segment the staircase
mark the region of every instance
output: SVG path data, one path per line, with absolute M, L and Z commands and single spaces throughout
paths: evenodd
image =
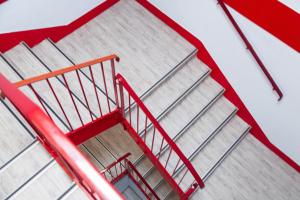
M 136 144 L 137 139 L 132 139 L 121 126 L 117 125 L 98 135 L 90 138 L 80 145 L 80 149 L 100 171 L 129 151 L 132 155 L 130 160 L 160 199 L 171 199 L 178 198 L 178 193 L 167 178 L 171 179 L 184 191 L 194 192 L 195 177 L 183 162 L 173 150 L 172 146 L 176 145 L 205 183 L 222 162 L 249 132 L 250 127 L 236 115 L 238 109 L 224 97 L 225 89 L 210 77 L 210 69 L 196 57 L 197 51 L 179 36 L 133 1 L 121 1 L 110 9 L 56 44 L 49 39 L 30 49 L 24 42 L 0 56 L 0 72 L 11 81 L 16 82 L 60 69 L 64 66 L 70 66 L 116 52 L 121 59 L 120 64 L 116 64 L 116 71 L 122 75 L 118 80 L 123 87 L 123 98 L 120 94 L 119 105 L 123 105 L 123 116 L 131 123 L 125 124 L 125 128 L 133 127 L 131 134 L 139 135 L 139 139 L 151 150 L 152 158 Z M 75 183 L 45 150 L 36 137 L 36 133 L 10 102 L 6 99 L 1 101 L 1 115 L 2 129 L 0 142 L 1 146 L 0 159 L 0 199 L 86 199 L 87 197 Z M 95 82 L 95 90 L 88 68 L 79 71 L 80 77 L 86 91 L 86 97 L 82 93 L 80 84 L 76 80 L 76 73 L 66 75 L 74 100 L 70 99 L 63 77 L 51 78 L 51 83 L 61 101 L 61 108 L 46 82 L 34 84 L 34 88 L 24 87 L 19 88 L 38 105 L 48 113 L 58 127 L 66 134 L 112 111 L 118 104 L 115 98 L 113 80 L 108 81 L 106 86 L 101 82 Z M 159 129 L 166 134 L 175 143 L 162 142 L 162 137 L 153 131 Z M 131 88 L 142 102 L 137 104 L 133 97 L 129 98 L 128 92 Z M 113 72 L 108 64 L 104 64 L 106 78 L 110 78 Z M 142 110 L 142 104 L 152 114 L 152 120 Z M 99 110 L 97 98 L 93 98 L 96 90 L 102 106 Z M 103 75 L 95 70 L 95 80 Z M 159 158 L 161 164 L 155 163 L 154 157 Z M 73 107 L 74 101 L 77 106 L 78 112 Z M 40 98 L 36 97 L 35 91 L 39 94 Z M 126 83 L 133 87 L 125 87 Z M 78 116 L 79 111 L 81 120 Z

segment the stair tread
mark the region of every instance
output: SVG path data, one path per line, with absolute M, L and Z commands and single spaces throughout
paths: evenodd
M 0 119 L 0 124 L 1 128 L 0 137 L 1 138 L 0 143 L 1 148 L 0 155 L 0 168 L 21 151 L 33 142 L 34 138 L 34 132 L 28 124 L 23 118 L 12 104 L 6 99 L 1 100 L 0 107 L 1 112 Z M 0 73 L 5 74 L 6 70 L 8 67 L 6 63 L 0 57 Z M 11 125 L 14 124 L 14 126 Z
M 49 40 L 45 40 L 31 50 L 37 56 L 38 56 L 41 61 L 46 64 L 48 68 L 52 71 L 60 69 L 66 67 L 72 66 L 72 63 L 64 57 L 64 55 L 60 52 L 51 44 Z M 91 81 L 91 77 L 90 72 L 87 68 L 82 68 L 79 72 L 81 79 L 82 83 L 83 83 L 86 95 L 90 107 L 93 113 L 98 117 L 100 116 L 100 113 L 97 99 L 95 95 L 94 87 Z M 72 84 L 69 85 L 72 91 L 76 93 L 78 97 L 80 97 L 83 102 L 85 102 L 81 92 L 79 83 L 77 77 L 75 73 L 69 73 L 65 75 Z M 102 76 L 100 68 L 100 65 L 96 65 L 92 67 L 93 76 L 96 84 L 104 93 L 104 85 L 101 80 L 102 80 Z M 111 68 L 106 61 L 104 64 L 105 75 L 108 81 L 107 80 L 108 93 L 111 98 L 114 99 L 114 95 L 110 77 L 111 77 Z M 106 114 L 109 111 L 107 106 L 106 97 L 100 90 L 97 90 L 98 98 L 100 102 L 102 114 Z M 112 101 L 110 101 L 110 104 L 113 105 Z
M 129 158 L 131 162 L 135 161 L 142 153 L 142 151 L 139 147 L 135 142 L 124 129 L 122 125 L 118 124 L 97 136 L 97 138 L 101 140 L 105 146 L 109 147 L 113 154 L 118 158 L 129 152 L 132 154 Z
M 91 157 L 91 153 L 93 157 L 100 161 L 102 166 L 98 169 L 102 170 L 106 167 L 112 163 L 116 160 L 113 156 L 98 140 L 94 138 L 91 138 L 84 143 L 85 147 L 88 148 L 89 157 Z M 81 149 L 87 153 L 87 151 L 86 149 L 81 147 Z M 96 164 L 99 162 L 94 160 L 94 164 Z
M 86 193 L 79 188 L 80 187 L 76 185 L 75 187 L 74 185 L 74 188 L 68 192 L 65 196 L 60 199 L 61 200 L 89 200 L 89 199 Z
M 73 182 L 72 181 L 61 167 L 55 162 L 54 162 L 50 165 L 42 172 L 36 177 L 27 184 L 20 190 L 12 196 L 12 199 L 20 199 L 24 200 L 29 199 L 27 200 L 36 199 L 55 199 L 57 198 L 63 193 L 71 186 Z
M 237 116 L 234 116 L 225 126 L 220 132 L 201 152 L 200 154 L 199 152 L 191 162 L 194 167 L 201 177 L 203 178 L 214 165 L 223 155 L 231 146 L 245 131 L 249 126 L 244 122 Z M 189 183 L 192 181 L 190 179 L 190 182 L 183 180 Z
M 11 159 L 22 150 L 28 146 L 34 139 L 31 137 L 27 131 L 17 120 L 4 105 L 1 101 L 0 104 L 0 108 L 1 112 L 0 119 L 0 124 L 1 128 L 0 135 L 1 140 L 0 141 L 1 150 L 0 153 L 0 167 L 1 167 L 7 162 Z
M 15 159 L 11 163 L 0 170 L 0 197 L 1 199 L 5 198 L 12 193 L 18 188 L 32 177 L 52 160 L 52 157 L 48 154 L 44 148 L 40 143 L 36 141 L 32 146 Z
M 25 78 L 29 78 L 33 76 L 38 75 L 49 72 L 26 48 L 26 47 L 21 44 L 14 48 L 9 51 L 5 53 L 5 56 L 9 58 L 15 69 Z M 66 114 L 71 122 L 73 128 L 77 128 L 81 126 L 81 124 L 74 107 L 70 97 L 65 87 L 55 78 L 49 79 L 57 94 L 63 107 L 65 110 Z M 63 120 L 67 123 L 63 116 L 63 113 L 56 102 L 55 98 L 45 80 L 34 84 L 33 84 L 35 89 L 40 95 Z M 83 122 L 86 123 L 90 121 L 90 117 L 88 111 L 82 104 L 81 105 L 75 97 L 74 99 L 82 118 Z M 62 125 L 60 121 L 55 119 L 55 123 L 63 130 L 66 131 L 64 126 Z
M 62 50 L 77 63 L 114 53 L 121 57 L 122 63 L 116 70 L 122 74 L 130 83 L 138 94 L 153 85 L 161 76 L 169 71 L 173 67 L 191 53 L 195 48 L 174 31 L 172 30 L 151 14 L 136 2 L 132 1 L 120 2 L 115 5 L 68 36 L 57 42 L 58 47 Z M 132 25 L 137 23 L 140 28 L 135 30 Z M 119 13 L 116 17 L 113 13 Z M 131 20 L 124 20 L 129 17 Z M 134 23 L 129 22 L 134 19 Z
M 211 133 L 212 133 L 227 119 L 236 108 L 230 104 L 227 104 L 225 97 L 221 97 L 207 112 L 202 115 L 200 119 L 198 119 L 182 137 L 176 142 L 180 148 L 187 157 L 189 157 L 197 147 L 205 141 L 205 139 L 209 137 Z M 186 143 L 189 143 L 188 148 L 186 148 Z
M 173 190 L 174 191 L 167 183 L 166 181 L 163 181 L 161 184 L 155 191 L 160 198 L 161 199 L 162 199 L 167 195 L 169 191 Z
M 194 57 L 180 69 L 171 77 L 163 83 L 147 98 L 143 102 L 154 116 L 157 116 L 163 109 L 167 107 L 172 103 L 183 93 L 200 78 L 210 70 L 204 65 L 195 57 Z

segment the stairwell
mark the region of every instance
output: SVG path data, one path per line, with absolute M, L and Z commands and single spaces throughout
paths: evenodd
M 135 1 L 122 1 L 57 43 L 47 40 L 30 49 L 24 42 L 0 56 L 0 64 L 1 73 L 5 75 L 10 81 L 15 82 L 89 60 L 113 53 L 121 57 L 121 61 L 116 67 L 117 72 L 123 75 L 149 110 L 166 132 L 192 164 L 205 183 L 222 162 L 241 141 L 249 131 L 249 126 L 236 115 L 238 109 L 223 96 L 225 89 L 209 76 L 210 70 L 206 65 L 196 58 L 196 52 L 195 48 L 141 7 Z M 6 147 L 1 153 L 0 182 L 6 184 L 1 184 L 0 199 L 82 199 L 86 196 L 75 183 L 70 179 L 36 139 L 36 134 L 13 106 L 9 102 L 4 100 L 1 104 L 1 116 L 2 127 L 8 129 L 1 132 L 1 148 Z M 175 199 L 176 194 L 170 185 L 165 181 L 160 172 L 133 140 L 123 129 L 120 124 L 79 145 L 83 153 L 101 170 L 127 152 L 131 152 L 131 161 L 136 167 L 161 199 Z M 62 106 L 66 109 L 66 113 L 62 112 L 51 92 L 44 83 L 38 83 L 33 87 L 41 96 L 44 104 L 58 127 L 66 133 L 81 126 L 76 112 L 72 107 L 72 102 L 64 90 L 66 86 L 62 78 L 52 78 L 51 83 L 58 92 L 59 98 L 64 99 Z M 80 85 L 76 85 L 74 77 L 69 75 L 69 83 L 75 83 L 70 88 L 84 123 L 89 122 L 91 117 L 80 89 Z M 97 102 L 90 97 L 94 91 L 91 89 L 87 91 L 87 97 L 94 115 L 100 116 L 97 106 Z M 179 163 L 173 175 L 174 180 L 180 181 L 186 170 L 183 164 Z M 81 70 L 80 74 L 85 88 L 92 88 L 92 84 L 87 71 Z M 165 163 L 168 159 L 168 147 L 163 143 L 160 157 Z M 21 90 L 39 104 L 33 92 L 28 87 Z M 145 116 L 141 116 L 140 122 L 133 122 L 135 126 L 144 127 Z M 137 116 L 137 105 L 131 105 L 131 115 Z M 182 182 L 185 188 L 189 188 L 192 177 Z M 113 98 L 113 85 L 107 85 L 109 96 Z M 170 166 L 176 167 L 178 161 L 170 159 Z M 129 117 L 128 103 L 126 99 L 126 117 Z M 147 129 L 149 134 L 154 129 L 150 124 Z M 145 128 L 137 132 L 143 137 Z M 112 98 L 108 100 L 112 105 L 116 104 Z M 102 113 L 109 113 L 106 106 Z M 100 99 L 105 99 L 103 94 L 99 93 Z M 104 86 L 98 83 L 99 88 L 104 90 Z M 151 140 L 145 141 L 150 146 Z

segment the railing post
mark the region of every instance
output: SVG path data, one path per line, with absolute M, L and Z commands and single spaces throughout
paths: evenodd
M 115 58 L 111 59 L 111 63 L 112 75 L 113 85 L 115 98 L 116 106 L 119 107 L 120 107 L 119 102 L 117 88 L 117 84 L 116 77 L 115 66 L 114 59 Z M 119 58 L 119 57 L 116 57 L 115 59 L 118 63 L 120 59 Z
M 123 118 L 125 118 L 125 106 L 124 97 L 124 93 L 123 84 L 119 82 L 118 82 L 120 94 L 120 108 L 122 115 Z

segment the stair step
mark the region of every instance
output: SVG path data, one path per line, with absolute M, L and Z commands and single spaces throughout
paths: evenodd
M 14 199 L 30 200 L 33 199 L 56 199 L 62 194 L 73 184 L 72 180 L 68 177 L 63 169 L 55 162 L 53 162 L 49 165 L 29 182 L 23 187 L 15 193 L 14 194 L 11 198 Z
M 178 139 L 177 143 L 178 147 L 182 150 L 186 157 L 190 157 L 196 148 L 206 140 L 218 127 L 222 125 L 222 123 L 228 119 L 228 117 L 234 117 L 231 115 L 236 113 L 236 108 L 232 104 L 227 101 L 225 97 L 221 97 L 220 99 L 216 101 L 212 107 L 206 111 L 206 113 L 202 115 L 202 117 L 197 120 L 194 125 L 191 126 L 182 137 Z M 215 138 L 211 138 L 212 141 Z M 186 145 L 188 142 L 188 146 Z
M 1 148 L 0 155 L 0 169 L 2 168 L 14 159 L 18 154 L 18 153 L 24 149 L 34 141 L 35 136 L 34 132 L 28 124 L 11 103 L 8 99 L 1 100 L 0 105 L 1 114 L 0 117 L 0 124 L 1 128 L 0 137 L 1 138 L 0 143 Z M 0 57 L 0 73 L 5 74 L 8 67 L 4 60 Z
M 232 145 L 236 143 L 242 135 L 249 131 L 249 126 L 244 122 L 237 116 L 234 116 L 230 121 L 226 123 L 226 124 L 218 134 L 202 149 L 200 153 L 199 152 L 190 159 L 194 167 L 199 174 L 203 178 L 209 174 L 211 174 L 216 168 L 216 163 L 220 164 L 220 159 L 225 158 L 224 155 L 225 153 L 227 157 L 229 154 L 228 150 L 231 149 Z M 176 179 L 179 179 L 183 175 L 184 171 L 183 169 L 178 175 L 177 173 Z M 187 180 L 182 181 L 184 185 L 184 181 L 189 183 L 193 180 Z M 188 185 L 185 186 L 188 187 Z
M 98 165 L 100 164 L 101 165 L 99 168 L 100 171 L 104 169 L 116 160 L 116 158 L 112 153 L 112 152 L 105 147 L 102 143 L 100 143 L 102 142 L 95 137 L 88 140 L 82 145 L 81 144 L 81 148 L 87 155 L 88 153 L 88 157 L 92 160 L 94 164 Z
M 51 156 L 47 153 L 43 146 L 37 141 L 36 141 L 28 148 L 11 162 L 0 170 L 0 199 L 6 198 L 13 194 L 17 189 L 21 187 L 33 178 L 34 178 L 36 174 L 46 166 L 53 160 Z
M 179 97 L 183 94 L 197 82 L 198 80 L 200 85 L 203 82 L 210 71 L 206 66 L 202 65 L 198 59 L 195 57 L 179 70 L 171 77 L 162 84 L 149 96 L 143 102 L 154 116 L 158 116 L 160 112 L 166 108 L 170 105 Z
M 0 102 L 0 111 L 1 109 L 0 122 L 1 126 L 0 137 L 1 138 L 0 143 L 1 148 L 0 155 L 0 169 L 8 163 L 12 159 L 21 151 L 33 142 L 34 138 L 32 132 L 28 132 L 31 131 L 27 129 L 26 124 L 25 126 L 22 120 L 20 120 L 14 113 L 15 112 L 15 108 L 13 112 L 7 108 L 13 108 L 9 106 L 8 105 L 8 101 L 7 103 L 3 101 L 4 102 Z
M 136 2 L 132 1 L 125 2 L 121 1 L 120 2 L 88 23 L 55 44 L 76 63 L 78 63 L 113 53 L 116 53 L 122 60 L 122 65 L 118 66 L 116 70 L 122 74 L 130 82 L 137 94 L 141 94 L 186 57 L 196 49 L 179 35 L 154 16 L 148 12 Z M 134 30 L 135 25 L 140 28 Z M 120 13 L 115 16 L 114 13 Z
M 22 78 L 27 78 L 49 72 L 26 48 L 26 47 L 21 44 L 14 48 L 4 54 L 8 58 L 11 63 L 12 67 L 22 75 Z M 55 78 L 51 78 L 50 81 L 58 96 L 68 118 L 74 128 L 80 127 L 81 124 L 71 99 L 66 89 L 60 81 Z M 61 110 L 59 106 L 46 81 L 41 81 L 33 84 L 35 89 L 40 95 L 54 111 L 59 116 L 61 120 L 55 120 L 55 122 L 61 129 L 65 130 L 65 127 L 63 127 L 62 122 L 66 125 L 68 120 L 64 119 L 64 114 Z M 77 98 L 74 98 L 76 104 L 81 115 L 82 119 L 84 123 L 91 121 L 88 110 L 80 102 Z M 68 130 L 71 127 L 68 125 Z
M 212 168 L 207 172 L 203 178 L 203 181 L 207 181 L 207 180 L 210 176 L 219 166 L 229 155 L 240 142 L 246 137 L 250 130 L 250 127 L 248 127 L 238 139 L 231 145 L 218 161 L 219 162 L 216 162 Z
M 161 200 L 169 200 L 167 199 L 172 200 L 176 200 L 179 199 L 177 200 L 181 199 L 179 197 L 175 192 L 171 191 Z
M 161 199 L 162 199 L 167 195 L 168 191 L 174 191 L 173 188 L 170 188 L 172 187 L 168 185 L 166 181 L 164 181 L 156 188 L 155 189 L 155 193 L 157 193 L 157 194 L 160 198 Z M 157 182 L 156 185 L 158 184 Z
M 60 200 L 89 200 L 88 196 L 75 184 L 67 193 L 59 198 L 57 199 Z
M 144 100 L 144 104 L 145 104 L 152 114 L 159 121 L 168 113 L 175 107 L 179 104 L 191 93 L 195 90 L 205 81 L 211 71 L 206 68 L 197 67 L 198 70 L 192 70 L 196 68 L 192 63 L 197 60 L 192 59 L 190 62 L 188 67 L 184 67 L 180 70 L 174 76 L 158 87 L 156 91 L 153 92 L 149 97 Z M 181 76 L 185 73 L 186 76 L 189 71 L 193 71 L 194 76 L 192 75 L 189 81 L 182 80 Z M 132 107 L 127 114 L 127 119 L 129 114 L 133 116 L 137 115 L 137 107 Z M 139 121 L 143 124 L 138 125 L 143 128 L 139 133 L 143 132 L 144 126 L 143 122 L 145 121 L 145 115 L 141 114 Z M 136 127 L 137 122 L 133 119 L 132 126 Z M 127 101 L 125 101 L 125 105 L 129 105 Z M 174 88 L 179 88 L 178 90 L 174 90 Z M 151 127 L 149 125 L 148 129 Z M 156 100 L 159 99 L 159 101 Z
M 214 99 L 218 96 L 223 93 L 223 89 L 217 85 L 211 85 L 212 81 L 209 77 L 204 80 L 202 84 L 201 84 L 195 89 L 181 102 L 174 107 L 171 112 L 164 116 L 160 123 L 172 139 L 186 126 L 184 125 L 188 124 L 192 120 L 194 116 L 196 116 L 198 112 L 204 108 Z M 157 152 L 160 148 L 159 136 L 156 134 L 154 145 L 154 151 Z M 148 145 L 151 145 L 152 140 L 147 140 Z
M 98 103 L 99 98 L 101 109 L 102 114 L 108 113 L 108 109 L 106 99 L 104 86 L 102 76 L 100 65 L 96 65 L 92 67 L 93 75 L 96 85 L 98 95 L 98 99 L 96 98 L 93 84 L 90 72 L 88 68 L 84 68 L 79 70 L 79 72 L 85 91 L 88 102 L 92 112 L 96 118 L 101 116 Z M 55 45 L 48 40 L 44 40 L 43 42 L 31 49 L 25 44 L 32 55 L 36 57 L 44 66 L 49 72 L 73 65 L 54 45 Z M 75 72 L 69 73 L 66 76 L 72 84 L 69 85 L 71 90 L 76 94 L 81 101 L 85 103 L 85 100 L 82 94 L 76 73 Z M 114 91 L 112 87 L 111 74 L 111 67 L 105 65 L 108 63 L 104 63 L 105 68 L 104 68 L 107 81 L 108 93 L 110 97 L 110 103 L 112 107 L 115 104 L 114 99 Z M 58 77 L 62 80 L 63 81 L 62 77 Z

